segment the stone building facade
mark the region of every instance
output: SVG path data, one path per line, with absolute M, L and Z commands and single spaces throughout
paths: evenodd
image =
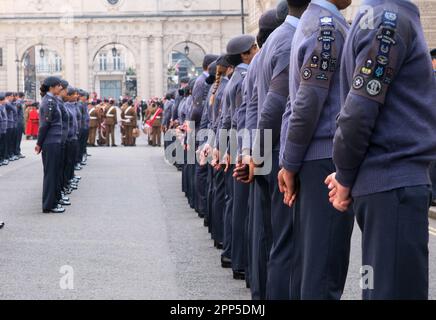
M 241 30 L 241 2 L 231 0 L 68 0 L 1 0 L 0 5 L 0 90 L 19 90 L 28 89 L 32 79 L 37 81 L 32 85 L 38 87 L 40 79 L 45 75 L 54 74 L 60 75 L 70 81 L 72 85 L 101 93 L 101 86 L 113 85 L 117 82 L 123 86 L 130 81 L 135 82 L 137 96 L 144 99 L 154 96 L 162 96 L 168 85 L 169 71 L 174 72 L 171 76 L 172 81 L 183 61 L 183 55 L 189 62 L 186 73 L 197 73 L 204 53 L 222 53 L 228 40 Z

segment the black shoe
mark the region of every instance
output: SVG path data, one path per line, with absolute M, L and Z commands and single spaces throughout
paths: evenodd
M 77 190 L 78 188 L 76 185 L 72 184 L 68 187 L 72 190 Z
M 2 221 L 0 221 L 0 229 L 2 229 L 5 225 L 6 224 Z
M 204 221 L 203 225 L 205 226 L 203 227 L 209 227 L 209 224 L 207 219 L 205 217 Z
M 63 207 L 59 206 L 50 210 L 45 210 L 42 212 L 47 214 L 50 213 L 57 213 L 55 214 L 64 213 L 65 211 L 65 209 Z
M 233 279 L 236 280 L 245 280 L 245 272 L 241 271 L 233 271 Z
M 251 289 L 251 287 L 250 283 L 246 280 L 246 287 L 247 289 Z
M 224 256 L 221 256 L 221 264 L 222 268 L 228 269 L 232 268 L 232 264 L 231 259 L 228 258 Z
M 59 202 L 60 205 L 65 206 L 70 206 L 71 204 L 71 202 L 63 200 L 62 198 Z
M 119 147 L 115 144 L 113 144 L 112 147 Z
M 205 215 L 204 213 L 198 213 L 198 217 L 202 219 L 204 219 Z
M 223 249 L 223 243 L 222 243 L 215 241 L 214 245 L 216 249 L 221 250 Z
M 80 180 L 83 178 L 80 176 L 74 176 L 74 178 L 72 179 Z

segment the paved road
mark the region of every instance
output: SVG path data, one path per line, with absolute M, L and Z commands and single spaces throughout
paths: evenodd
M 89 164 L 81 174 L 83 178 L 80 189 L 72 195 L 73 206 L 63 215 L 45 215 L 41 213 L 41 192 L 42 166 L 39 157 L 32 154 L 33 142 L 25 141 L 23 147 L 27 158 L 6 167 L 0 167 L 0 218 L 7 223 L 5 229 L 0 231 L 0 299 L 249 299 L 250 295 L 243 282 L 232 281 L 230 271 L 221 269 L 219 265 L 220 253 L 214 248 L 206 229 L 202 227 L 202 222 L 188 206 L 180 191 L 180 174 L 164 162 L 162 149 L 145 146 L 145 141 L 141 140 L 137 148 L 92 148 Z M 352 262 L 344 299 L 359 299 L 360 236 L 357 227 L 353 239 Z M 59 285 L 61 277 L 60 268 L 65 265 L 74 268 L 74 290 L 62 290 Z M 431 286 L 432 298 L 436 300 L 436 232 L 431 237 Z M 436 223 L 431 221 L 432 226 L 436 229 Z

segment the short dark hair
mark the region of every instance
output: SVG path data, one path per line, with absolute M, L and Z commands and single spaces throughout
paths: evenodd
M 430 56 L 431 54 L 432 59 L 436 59 L 436 47 L 434 50 L 433 48 L 430 52 Z

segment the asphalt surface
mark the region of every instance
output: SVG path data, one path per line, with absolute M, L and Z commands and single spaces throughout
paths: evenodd
M 228 299 L 251 299 L 244 282 L 232 280 L 231 272 L 220 267 L 220 252 L 214 248 L 209 235 L 194 211 L 189 208 L 181 192 L 181 174 L 163 161 L 163 149 L 146 146 L 145 139 L 140 137 L 137 148 L 89 148 L 90 157 L 87 166 L 78 173 L 82 178 L 79 190 L 71 195 L 72 204 L 63 215 L 48 215 L 41 212 L 42 165 L 40 157 L 33 154 L 34 141 L 23 141 L 23 152 L 27 157 L 6 167 L 0 167 L 0 219 L 6 222 L 5 228 L 0 231 L 0 299 Z M 344 299 L 360 299 L 360 232 L 356 225 L 353 240 L 350 270 Z M 430 237 L 430 253 L 431 298 L 436 300 L 436 222 L 431 219 L 430 224 L 435 230 Z M 67 266 L 68 276 L 73 275 L 73 290 L 62 288 L 64 274 L 60 273 L 62 266 Z

